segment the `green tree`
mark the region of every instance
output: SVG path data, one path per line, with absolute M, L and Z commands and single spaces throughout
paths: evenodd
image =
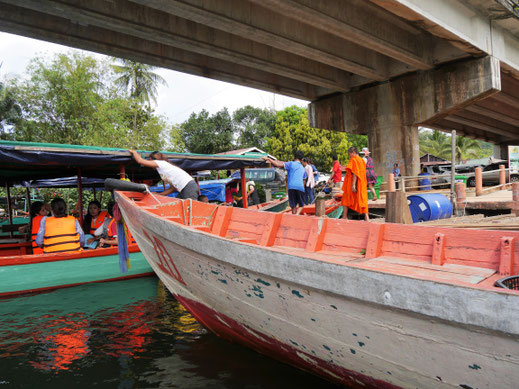
M 240 148 L 257 147 L 262 149 L 265 147 L 268 137 L 272 136 L 275 127 L 276 119 L 276 112 L 272 110 L 253 107 L 249 105 L 235 111 L 233 115 L 234 128 L 237 133 L 237 142 L 236 147 Z
M 432 133 L 426 132 L 420 132 L 419 138 L 420 144 L 420 150 L 423 154 L 428 153 L 444 159 L 449 160 L 451 156 L 451 141 L 449 136 L 442 132 L 435 129 Z
M 21 109 L 19 105 L 16 101 L 15 90 L 4 82 L 0 81 L 0 139 L 9 139 L 11 136 L 11 132 L 12 126 L 16 125 L 21 118 Z M 0 70 L 1 68 L 1 62 L 0 64 Z
M 331 170 L 332 164 L 332 153 L 335 152 L 338 154 L 340 161 L 344 163 L 348 159 L 347 150 L 353 144 L 348 140 L 348 136 L 344 133 L 312 128 L 309 126 L 307 109 L 295 106 L 291 106 L 277 113 L 276 124 L 273 136 L 267 139 L 266 151 L 280 159 L 286 161 L 292 160 L 294 152 L 298 150 L 302 151 L 306 156 L 311 158 L 318 169 L 323 171 L 327 171 Z
M 12 131 L 12 138 L 18 140 L 42 142 L 64 143 L 127 148 L 161 148 L 163 131 L 167 127 L 164 119 L 154 115 L 150 107 L 139 103 L 128 95 L 120 92 L 115 84 L 115 76 L 108 61 L 99 61 L 91 57 L 78 54 L 59 54 L 52 58 L 35 58 L 28 68 L 28 77 L 16 87 L 16 96 L 21 106 L 23 115 Z
M 456 150 L 455 148 L 456 162 L 461 164 L 461 162 L 469 159 L 478 158 L 481 147 L 480 143 L 476 140 L 465 137 L 459 136 L 456 139 Z
M 130 97 L 135 99 L 140 103 L 147 103 L 150 107 L 152 100 L 156 105 L 156 98 L 158 93 L 157 88 L 158 85 L 168 85 L 163 77 L 153 72 L 158 68 L 145 64 L 126 59 L 115 58 L 121 65 L 115 64 L 111 65 L 117 77 L 114 83 L 122 89 L 128 91 Z
M 177 125 L 173 125 L 171 128 L 169 135 L 169 144 L 168 149 L 169 149 L 176 152 L 187 152 L 187 148 L 184 142 L 183 136 L 182 135 L 182 131 L 181 127 Z
M 209 111 L 203 110 L 198 114 L 194 113 L 190 115 L 189 119 L 182 123 L 178 130 L 177 139 L 180 138 L 188 151 L 193 153 L 212 154 L 232 150 L 234 146 L 234 129 L 232 119 L 226 107 L 210 117 Z

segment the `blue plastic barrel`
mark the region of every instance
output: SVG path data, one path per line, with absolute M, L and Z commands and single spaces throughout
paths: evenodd
M 412 195 L 407 197 L 412 218 L 414 223 L 433 220 L 448 218 L 452 216 L 453 209 L 450 200 L 445 196 L 441 194 L 425 194 L 421 195 Z
M 419 189 L 420 191 L 431 190 L 431 183 L 430 174 L 428 173 L 420 173 L 419 176 L 427 176 L 427 178 L 425 178 L 419 179 L 419 184 L 420 188 Z

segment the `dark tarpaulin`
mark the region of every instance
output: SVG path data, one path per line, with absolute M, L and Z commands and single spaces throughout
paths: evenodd
M 26 186 L 37 188 L 74 188 L 78 186 L 78 180 L 76 175 L 72 177 L 59 178 L 51 179 L 33 180 L 25 185 Z M 81 181 L 82 183 L 83 190 L 87 190 L 90 188 L 94 187 L 98 189 L 104 190 L 104 179 L 102 179 L 82 177 Z
M 107 178 L 119 178 L 120 166 L 123 165 L 128 178 L 132 180 L 159 179 L 154 169 L 142 167 L 136 163 L 126 150 L 84 146 L 46 144 L 23 142 L 0 141 L 0 179 L 2 183 L 26 180 L 48 179 L 73 176 L 77 174 L 80 167 L 82 176 L 102 179 Z M 265 166 L 265 162 L 258 156 L 251 157 L 228 155 L 212 155 L 169 153 L 164 152 L 171 162 L 183 169 L 191 173 L 202 170 L 227 170 L 258 166 Z M 142 152 L 141 155 L 147 156 L 150 152 Z

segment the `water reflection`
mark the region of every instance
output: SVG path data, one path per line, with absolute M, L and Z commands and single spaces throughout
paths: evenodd
M 161 388 L 165 387 L 190 388 L 237 388 L 336 387 L 324 381 L 272 360 L 240 346 L 220 339 L 206 331 L 163 287 L 154 277 L 135 280 L 89 285 L 0 301 L 0 388 L 62 387 L 89 388 L 95 385 L 110 388 Z

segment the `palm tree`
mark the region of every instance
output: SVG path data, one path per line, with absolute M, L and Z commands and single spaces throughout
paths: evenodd
M 456 138 L 456 151 L 455 149 L 457 163 L 461 163 L 461 161 L 469 159 L 478 157 L 478 153 L 481 149 L 480 143 L 476 140 L 465 137 L 460 136 Z
M 112 67 L 115 73 L 120 76 L 115 81 L 116 85 L 124 89 L 129 91 L 131 97 L 142 103 L 147 103 L 150 107 L 152 100 L 156 105 L 157 87 L 159 85 L 167 85 L 165 79 L 153 72 L 157 68 L 152 66 L 136 62 L 126 59 L 115 59 L 122 64 L 121 65 L 113 64 Z
M 442 132 L 435 130 L 428 136 L 421 137 L 420 142 L 420 148 L 422 152 L 428 153 L 444 159 L 449 159 L 451 151 L 451 142 L 449 137 Z

